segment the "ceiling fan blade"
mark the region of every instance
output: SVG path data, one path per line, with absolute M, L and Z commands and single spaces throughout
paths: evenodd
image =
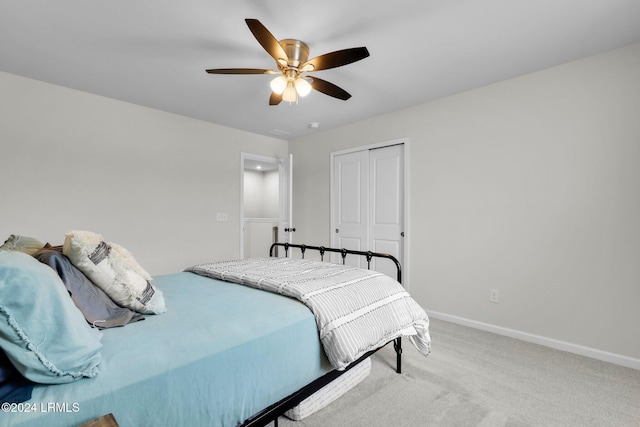
M 316 77 L 310 76 L 305 76 L 312 79 L 311 85 L 313 89 L 330 96 L 343 100 L 348 100 L 351 96 L 350 94 L 341 88 L 334 84 Z
M 288 57 L 286 53 L 278 41 L 258 19 L 244 19 L 256 39 L 267 52 L 279 63 L 287 63 Z
M 275 106 L 279 104 L 282 100 L 282 94 L 279 94 L 272 92 L 269 101 L 269 105 L 271 106 Z
M 266 69 L 244 68 L 222 68 L 220 69 L 210 69 L 206 70 L 207 73 L 214 74 L 280 74 L 280 72 Z
M 355 48 L 351 48 L 332 52 L 311 59 L 301 66 L 301 70 L 306 71 L 315 71 L 329 69 L 349 64 L 360 60 L 370 56 L 370 55 L 366 47 L 359 47 Z

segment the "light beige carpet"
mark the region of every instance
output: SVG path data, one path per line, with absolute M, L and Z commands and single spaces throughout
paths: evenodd
M 390 345 L 372 356 L 372 373 L 355 388 L 322 410 L 301 421 L 291 421 L 281 416 L 278 424 L 283 427 L 461 426 L 630 426 L 640 426 L 640 371 L 626 368 L 474 329 L 437 320 L 431 320 L 432 354 L 427 357 L 420 355 L 408 340 L 403 340 L 403 374 L 395 374 L 395 353 Z

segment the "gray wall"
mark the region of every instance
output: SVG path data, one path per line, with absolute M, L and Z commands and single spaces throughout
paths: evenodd
M 2 172 L 0 183 L 0 240 L 11 234 L 22 234 L 60 245 L 67 230 L 84 229 L 102 234 L 106 240 L 118 243 L 131 251 L 142 266 L 152 274 L 175 272 L 199 262 L 239 258 L 241 151 L 272 157 L 287 157 L 287 141 L 265 137 L 32 80 L 0 72 L 0 161 Z M 216 212 L 228 212 L 229 222 L 216 222 Z
M 628 47 L 325 132 L 290 141 L 290 150 L 294 156 L 294 214 L 297 243 L 329 244 L 330 240 L 329 181 L 329 154 L 333 151 L 407 137 L 411 140 L 408 170 L 409 228 L 408 272 L 410 291 L 422 306 L 437 313 L 640 359 L 640 309 L 640 43 Z M 500 289 L 500 304 L 489 302 L 489 288 Z
M 245 218 L 279 218 L 279 172 L 276 168 L 275 170 L 263 172 L 264 171 L 244 170 L 244 214 Z
M 279 170 L 259 171 L 246 169 L 244 173 L 244 199 L 243 214 L 245 219 L 243 231 L 244 235 L 243 249 L 245 258 L 268 256 L 270 247 L 273 242 L 273 227 L 278 227 L 279 209 Z

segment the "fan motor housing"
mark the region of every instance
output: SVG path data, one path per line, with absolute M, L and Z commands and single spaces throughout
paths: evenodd
M 287 66 L 292 67 L 299 68 L 303 64 L 308 61 L 309 53 L 309 46 L 305 43 L 299 40 L 293 39 L 283 39 L 278 42 L 282 47 L 287 55 L 288 59 Z

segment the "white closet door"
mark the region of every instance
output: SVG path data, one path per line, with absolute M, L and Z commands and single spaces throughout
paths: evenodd
M 334 217 L 335 233 L 332 245 L 339 248 L 345 248 L 353 250 L 368 250 L 368 237 L 369 215 L 368 209 L 369 201 L 368 183 L 369 177 L 369 151 L 359 151 L 335 157 L 334 172 L 333 213 Z M 362 266 L 359 257 L 347 257 L 347 265 Z M 333 255 L 332 260 L 337 263 L 340 256 Z
M 396 145 L 368 151 L 370 156 L 370 177 L 369 181 L 370 207 L 370 241 L 369 246 L 371 251 L 391 254 L 402 262 L 403 256 L 403 243 L 402 239 L 404 212 L 404 184 L 403 145 Z M 378 260 L 373 269 L 395 277 L 396 271 L 395 264 L 388 260 Z
M 334 156 L 334 182 L 332 206 L 333 223 L 335 227 L 332 243 L 333 247 L 388 253 L 396 257 L 402 264 L 403 258 L 404 185 L 404 144 L 400 144 L 379 148 L 362 150 Z M 371 268 L 396 278 L 396 267 L 391 261 L 381 260 Z M 354 257 L 347 257 L 348 264 L 366 268 L 366 260 Z M 341 259 L 335 257 L 331 259 L 337 262 Z

